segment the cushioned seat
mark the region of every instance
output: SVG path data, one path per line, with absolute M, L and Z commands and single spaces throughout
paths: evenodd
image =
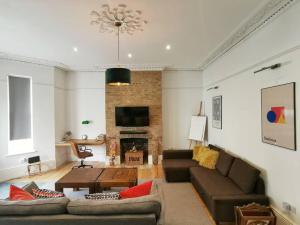
M 204 193 L 210 197 L 214 196 L 235 195 L 240 195 L 244 193 L 239 189 L 239 187 L 232 182 L 229 178 L 224 176 L 217 171 L 218 170 L 213 170 L 207 169 L 203 167 L 192 167 L 194 168 L 190 168 L 190 172 L 192 179 L 195 183 L 196 181 L 197 190 L 200 194 Z
M 191 159 L 165 159 L 162 164 L 165 174 L 166 180 L 169 182 L 186 182 L 190 180 L 190 176 L 189 169 L 192 167 L 198 167 L 198 162 Z

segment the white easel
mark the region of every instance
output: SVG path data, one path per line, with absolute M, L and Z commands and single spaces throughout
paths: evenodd
M 200 107 L 199 112 L 196 116 L 192 116 L 191 121 L 189 137 L 190 142 L 189 149 L 191 149 L 192 143 L 195 142 L 195 144 L 202 143 L 204 140 L 204 138 L 206 126 L 207 117 L 202 114 L 202 100 L 200 103 Z

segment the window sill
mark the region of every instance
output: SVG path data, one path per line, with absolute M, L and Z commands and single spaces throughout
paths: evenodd
M 33 150 L 33 151 L 21 153 L 15 153 L 7 154 L 6 157 L 10 157 L 24 155 L 35 153 L 37 153 L 37 151 Z

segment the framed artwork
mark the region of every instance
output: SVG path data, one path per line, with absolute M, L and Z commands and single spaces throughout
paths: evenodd
M 295 82 L 285 84 L 262 89 L 261 92 L 261 112 L 262 134 L 262 142 L 273 145 L 293 150 L 296 150 L 296 140 L 295 99 Z
M 214 96 L 212 100 L 212 126 L 215 128 L 222 129 L 222 96 Z

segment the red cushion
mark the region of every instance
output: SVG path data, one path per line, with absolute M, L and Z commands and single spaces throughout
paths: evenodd
M 150 181 L 133 187 L 120 192 L 120 195 L 121 199 L 132 198 L 138 197 L 146 195 L 149 195 L 151 190 L 152 185 L 152 181 Z
M 9 199 L 12 200 L 34 200 L 35 198 L 28 192 L 24 190 L 13 185 L 11 185 L 10 188 Z

